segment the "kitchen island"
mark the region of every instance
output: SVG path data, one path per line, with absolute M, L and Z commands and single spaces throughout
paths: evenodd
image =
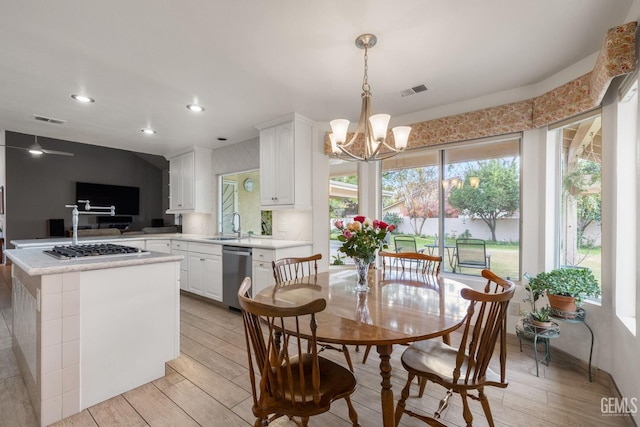
M 93 256 L 79 259 L 59 260 L 47 255 L 40 249 L 9 250 L 5 253 L 12 262 L 12 335 L 14 352 L 33 406 L 43 427 L 100 402 L 163 376 L 166 362 L 179 356 L 179 284 L 181 256 L 154 252 L 122 255 Z

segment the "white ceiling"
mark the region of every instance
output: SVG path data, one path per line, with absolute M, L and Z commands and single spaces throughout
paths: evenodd
M 607 29 L 623 23 L 633 0 L 401 0 L 331 0 L 311 1 L 289 0 L 106 0 L 0 0 L 0 129 L 160 155 L 193 145 L 213 148 L 257 137 L 256 125 L 294 111 L 322 123 L 341 116 L 356 122 L 360 111 L 363 51 L 355 47 L 354 38 L 363 33 L 376 33 L 379 43 L 369 52 L 369 82 L 372 88 L 374 113 L 385 112 L 398 116 L 539 82 L 599 50 Z M 424 83 L 430 90 L 402 99 L 400 91 Z M 70 98 L 71 93 L 85 93 L 97 99 L 94 104 L 79 104 Z M 63 125 L 43 123 L 32 119 L 35 114 L 68 121 Z M 199 115 L 186 110 L 187 103 L 200 102 L 207 110 Z M 144 136 L 139 129 L 149 126 L 158 130 L 157 135 Z M 227 137 L 229 142 L 222 144 L 215 138 Z

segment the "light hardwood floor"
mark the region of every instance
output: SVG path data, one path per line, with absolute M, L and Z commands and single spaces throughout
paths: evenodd
M 55 426 L 252 426 L 254 421 L 251 411 L 252 401 L 246 365 L 247 361 L 241 316 L 218 305 L 183 295 L 181 299 L 181 357 L 168 363 L 164 377 L 94 406 L 55 424 Z M 511 384 L 505 390 L 488 388 L 488 395 L 497 426 L 603 426 L 634 425 L 628 417 L 601 416 L 600 398 L 616 396 L 606 382 L 606 375 L 596 372 L 599 382 L 589 382 L 586 371 L 554 349 L 551 366 L 540 365 L 540 377 L 535 377 L 535 363 L 530 345 L 521 354 L 515 337 L 510 337 L 507 372 Z M 8 324 L 10 317 L 10 273 L 7 267 L 0 268 L 0 426 L 37 426 L 36 420 L 12 352 Z M 362 427 L 380 425 L 380 380 L 377 357 L 373 351 L 366 365 L 360 363 L 362 354 L 351 348 L 359 385 L 353 399 Z M 310 424 L 317 426 L 350 426 L 344 400 L 334 403 L 330 412 L 311 419 Z M 409 398 L 408 406 L 432 412 L 445 392 L 441 387 L 429 383 L 425 399 Z M 392 357 L 393 374 L 392 381 L 396 400 L 406 377 L 399 359 L 405 347 L 397 346 Z M 444 422 L 453 426 L 464 426 L 460 397 L 454 396 L 444 416 Z M 471 403 L 475 426 L 487 425 L 478 401 Z M 328 350 L 323 355 L 345 364 L 342 354 Z M 405 415 L 400 425 L 405 426 L 425 425 Z M 271 424 L 277 426 L 294 425 L 290 420 L 282 418 Z

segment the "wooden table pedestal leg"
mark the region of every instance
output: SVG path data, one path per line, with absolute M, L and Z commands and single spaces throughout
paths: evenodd
M 384 427 L 393 427 L 395 423 L 394 416 L 394 400 L 393 393 L 391 389 L 391 371 L 390 356 L 392 352 L 392 345 L 378 345 L 377 349 L 380 359 L 380 373 L 382 378 L 381 387 L 382 385 L 381 393 L 382 415 Z

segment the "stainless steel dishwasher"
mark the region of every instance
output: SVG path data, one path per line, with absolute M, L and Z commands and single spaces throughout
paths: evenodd
M 238 289 L 243 279 L 252 276 L 252 248 L 223 245 L 222 255 L 223 269 L 223 302 L 231 308 L 240 309 L 237 296 Z

